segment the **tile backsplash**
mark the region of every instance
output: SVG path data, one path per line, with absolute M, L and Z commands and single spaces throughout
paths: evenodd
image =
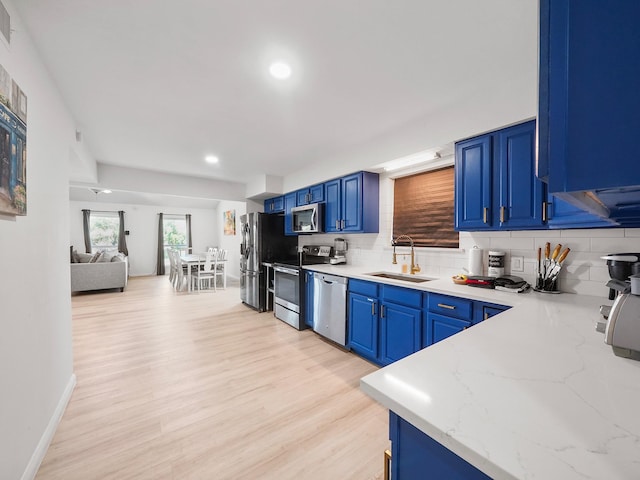
M 543 247 L 548 240 L 552 249 L 559 243 L 572 249 L 559 276 L 560 291 L 607 297 L 608 289 L 605 285 L 609 278 L 606 262 L 599 258 L 603 255 L 621 252 L 640 252 L 640 229 L 606 228 L 599 229 L 538 230 L 530 231 L 460 232 L 459 249 L 431 248 L 416 248 L 416 260 L 421 268 L 421 274 L 442 278 L 465 272 L 468 265 L 469 250 L 475 245 L 483 250 L 484 273 L 486 274 L 488 250 L 498 250 L 506 252 L 505 273 L 519 276 L 534 285 L 537 259 L 537 247 Z M 320 244 L 333 245 L 333 240 L 338 237 L 344 238 L 350 243 L 346 258 L 349 264 L 360 266 L 370 266 L 372 271 L 381 269 L 400 272 L 404 262 L 410 263 L 408 246 L 396 248 L 398 254 L 405 253 L 406 257 L 398 256 L 398 263 L 393 266 L 391 241 L 393 206 L 393 182 L 388 178 L 381 177 L 380 200 L 380 234 L 362 234 L 340 235 L 319 234 L 310 236 L 300 236 L 299 245 Z M 524 257 L 523 272 L 512 271 L 510 259 L 514 256 Z

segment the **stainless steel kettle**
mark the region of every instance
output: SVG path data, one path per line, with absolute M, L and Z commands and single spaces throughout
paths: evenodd
M 636 360 L 640 360 L 640 296 L 625 293 L 617 296 L 609 314 L 605 331 L 605 343 L 611 345 L 615 355 Z

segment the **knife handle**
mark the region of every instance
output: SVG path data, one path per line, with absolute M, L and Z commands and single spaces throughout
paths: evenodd
M 555 248 L 552 254 L 551 259 L 554 260 L 558 257 L 558 253 L 559 254 L 562 247 L 562 244 L 558 244 Z
M 545 246 L 545 259 L 549 259 L 550 251 L 550 244 L 548 241 Z
M 558 259 L 558 263 L 562 263 L 566 258 L 571 249 L 570 248 L 566 248 L 562 253 Z

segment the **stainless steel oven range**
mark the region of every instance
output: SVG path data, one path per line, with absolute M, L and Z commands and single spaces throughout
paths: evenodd
M 277 263 L 273 265 L 274 275 L 274 313 L 276 317 L 299 330 L 306 328 L 300 314 L 300 267 L 296 265 Z

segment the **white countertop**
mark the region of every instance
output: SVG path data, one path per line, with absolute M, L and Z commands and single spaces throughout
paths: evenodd
M 456 285 L 448 278 L 409 286 L 413 288 L 514 306 L 507 311 L 365 377 L 360 381 L 363 391 L 494 479 L 640 479 L 640 362 L 614 356 L 610 346 L 604 344 L 604 334 L 595 331 L 599 304 L 612 303 L 604 298 L 569 294 L 547 295 L 534 292 L 516 294 Z M 375 269 L 347 266 L 314 266 L 308 269 L 339 275 L 406 286 L 408 284 L 362 275 Z

